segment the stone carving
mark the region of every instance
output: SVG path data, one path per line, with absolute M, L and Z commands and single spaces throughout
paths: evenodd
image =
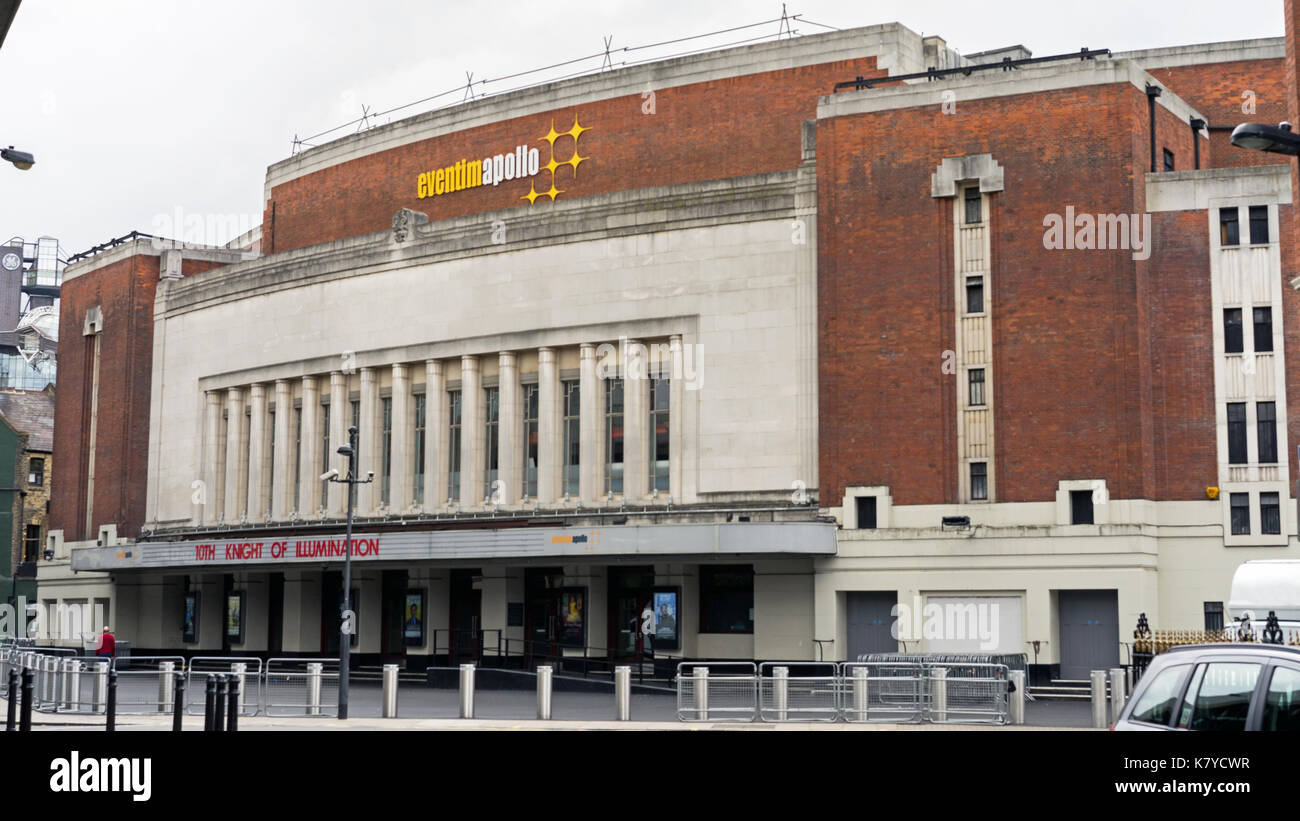
M 429 220 L 426 214 L 409 209 L 403 208 L 394 215 L 392 222 L 393 239 L 397 243 L 403 243 L 414 234 L 417 225 L 427 224 Z

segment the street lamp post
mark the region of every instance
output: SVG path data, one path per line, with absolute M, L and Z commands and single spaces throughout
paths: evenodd
M 1243 148 L 1293 156 L 1300 155 L 1300 133 L 1293 133 L 1291 123 L 1283 122 L 1275 126 L 1257 123 L 1243 123 L 1234 128 L 1230 137 L 1231 145 Z
M 338 703 L 338 719 L 348 719 L 351 636 L 355 630 L 350 598 L 351 568 L 351 550 L 355 486 L 372 482 L 374 473 L 369 473 L 364 480 L 357 478 L 356 466 L 359 448 L 357 427 L 351 425 L 348 429 L 349 442 L 339 447 L 337 452 L 349 459 L 345 478 L 339 478 L 337 469 L 332 470 L 321 477 L 327 481 L 344 484 L 347 488 L 345 553 L 343 595 L 343 606 L 340 629 L 340 677 Z

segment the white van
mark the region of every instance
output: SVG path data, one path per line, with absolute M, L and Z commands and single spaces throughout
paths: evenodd
M 1231 628 L 1233 623 L 1239 623 L 1243 614 L 1247 615 L 1256 634 L 1261 632 L 1271 611 L 1276 614 L 1284 633 L 1300 629 L 1300 559 L 1280 560 L 1252 560 L 1244 562 L 1234 573 L 1228 605 L 1228 615 L 1232 623 L 1225 624 L 1225 628 Z

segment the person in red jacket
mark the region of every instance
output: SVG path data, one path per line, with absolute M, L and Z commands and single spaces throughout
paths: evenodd
M 110 626 L 104 626 L 96 656 L 103 658 L 112 658 L 115 653 L 115 639 L 109 627 Z

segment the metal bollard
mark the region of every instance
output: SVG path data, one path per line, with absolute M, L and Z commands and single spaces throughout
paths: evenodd
M 461 664 L 459 682 L 460 710 L 460 719 L 474 719 L 474 712 L 475 664 Z
M 7 678 L 7 708 L 6 731 L 11 732 L 16 731 L 17 704 L 20 699 L 20 675 L 16 667 L 9 667 Z
M 1012 670 L 1007 673 L 1012 690 L 1009 694 L 1008 718 L 1011 725 L 1023 725 L 1025 721 L 1026 676 L 1024 670 Z
M 238 699 L 236 705 L 236 712 L 243 713 L 245 697 L 244 693 L 247 682 L 246 675 L 247 667 L 246 663 L 240 662 L 231 664 L 232 681 L 238 694 Z
M 240 680 L 236 676 L 232 675 L 229 680 L 229 684 L 226 721 L 225 731 L 234 732 L 238 730 L 239 707 L 242 698 Z
M 773 668 L 773 704 L 776 721 L 788 721 L 789 671 L 788 667 L 781 666 Z
M 58 660 L 54 657 L 43 657 L 43 669 L 41 701 L 44 706 L 57 712 L 58 706 Z
M 116 670 L 110 669 L 108 674 L 107 695 L 105 731 L 115 731 L 115 725 L 117 701 L 118 675 Z
M 631 679 L 631 667 L 626 665 L 615 666 L 614 674 L 615 694 L 615 721 L 629 721 L 631 717 L 630 691 Z
M 209 732 L 214 730 L 215 703 L 216 695 L 216 676 L 211 674 L 207 676 L 205 695 L 205 712 L 204 731 Z
M 175 674 L 174 689 L 173 732 L 181 732 L 183 729 L 183 717 L 185 709 L 186 697 L 186 676 L 182 671 Z
M 398 674 L 399 666 L 395 664 L 384 664 L 383 668 L 382 683 L 382 718 L 398 718 Z
M 865 667 L 854 667 L 853 672 L 853 694 L 854 720 L 865 721 L 869 719 L 869 669 Z
M 948 705 L 947 669 L 939 667 L 931 670 L 931 678 L 933 713 L 933 721 L 937 723 L 943 723 L 947 721 Z
M 174 662 L 166 661 L 159 663 L 158 692 L 158 713 L 165 714 L 172 712 L 172 678 L 175 667 Z
M 1107 708 L 1106 697 L 1107 675 L 1105 670 L 1093 670 L 1090 675 L 1091 683 L 1092 726 L 1097 729 L 1104 729 L 1108 728 L 1107 719 Z
M 227 677 L 223 674 L 217 675 L 215 699 L 214 704 L 213 730 L 216 732 L 225 732 L 226 707 L 228 684 Z
M 552 716 L 552 701 L 554 668 L 548 665 L 540 665 L 537 669 L 537 719 L 542 720 L 550 720 Z
M 1111 724 L 1117 722 L 1126 702 L 1125 675 L 1123 668 L 1112 668 L 1109 673 L 1110 683 L 1111 713 Z
M 25 668 L 21 675 L 21 688 L 20 732 L 29 732 L 31 728 L 31 716 L 34 694 L 33 672 L 31 668 Z
M 109 662 L 102 660 L 95 662 L 95 675 L 92 694 L 92 712 L 99 713 L 106 708 L 108 674 L 110 666 Z
M 306 665 L 308 674 L 307 681 L 307 702 L 306 713 L 310 716 L 319 716 L 321 712 L 321 700 L 323 664 L 318 662 L 311 662 Z M 267 702 L 271 702 L 268 694 Z
M 694 685 L 693 692 L 693 700 L 696 720 L 708 720 L 708 687 L 709 667 L 695 667 L 692 672 Z
M 1126 673 L 1126 688 L 1125 692 L 1130 694 L 1133 692 L 1134 684 L 1134 669 L 1131 665 L 1125 669 Z
M 61 694 L 60 698 L 62 709 L 70 711 L 78 710 L 79 700 L 80 662 L 74 659 L 64 659 L 61 664 Z

